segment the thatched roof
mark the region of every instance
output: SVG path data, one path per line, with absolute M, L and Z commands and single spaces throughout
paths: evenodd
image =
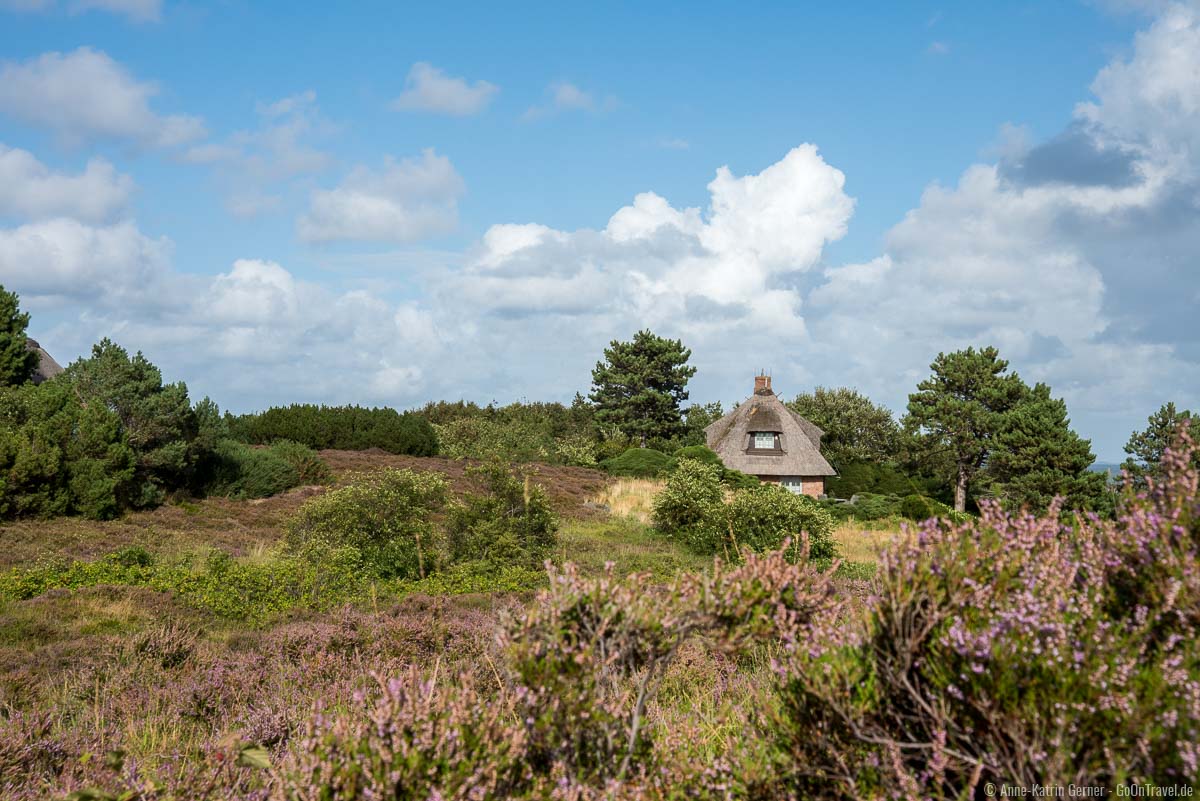
M 39 344 L 36 340 L 28 339 L 27 344 L 28 349 L 37 353 L 39 358 L 39 365 L 35 368 L 32 380 L 34 384 L 40 384 L 65 371 Z
M 820 453 L 820 440 L 825 432 L 783 404 L 771 389 L 769 381 L 757 381 L 755 393 L 730 413 L 711 424 L 705 429 L 707 445 L 720 456 L 725 466 L 751 475 L 768 476 L 829 476 L 837 473 Z M 777 434 L 778 449 L 773 452 L 753 448 L 752 433 L 769 432 Z

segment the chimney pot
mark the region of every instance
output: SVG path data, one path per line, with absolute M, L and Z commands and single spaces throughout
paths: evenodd
M 767 375 L 757 375 L 755 378 L 754 390 L 755 394 L 771 394 L 771 376 Z

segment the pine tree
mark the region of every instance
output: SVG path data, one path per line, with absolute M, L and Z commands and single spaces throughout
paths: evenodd
M 592 375 L 593 388 L 590 397 L 596 407 L 595 420 L 601 425 L 613 426 L 630 438 L 638 438 L 644 448 L 648 439 L 658 437 L 667 438 L 679 433 L 682 427 L 680 405 L 688 396 L 685 386 L 697 370 L 686 364 L 692 352 L 683 346 L 681 341 L 662 338 L 647 330 L 638 332 L 631 342 L 612 341 L 604 353 L 604 360 L 597 363 Z
M 1004 417 L 1003 424 L 995 436 L 987 467 L 988 478 L 993 482 L 995 494 L 1010 508 L 1044 512 L 1055 496 L 1065 498 L 1066 508 L 1078 510 L 1102 510 L 1107 499 L 1106 476 L 1088 470 L 1095 459 L 1088 442 L 1071 429 L 1065 401 L 1051 397 L 1047 384 L 1039 383 L 1030 389 L 1026 389 L 1022 398 Z
M 1156 478 L 1160 473 L 1160 464 L 1164 452 L 1175 444 L 1182 424 L 1189 420 L 1193 436 L 1200 435 L 1196 428 L 1193 414 L 1187 410 L 1177 411 L 1173 402 L 1168 402 L 1148 418 L 1148 426 L 1145 430 L 1133 432 L 1124 448 L 1129 457 L 1122 465 L 1122 469 L 1128 474 L 1136 487 L 1144 487 L 1148 478 Z
M 28 348 L 26 330 L 30 319 L 28 314 L 19 311 L 19 296 L 14 292 L 8 292 L 0 284 L 0 386 L 18 386 L 30 380 L 38 365 L 38 354 Z
M 918 384 L 918 391 L 909 397 L 908 411 L 910 424 L 924 431 L 928 437 L 951 454 L 955 463 L 955 510 L 965 511 L 967 493 L 970 483 L 984 467 L 996 436 L 1004 424 L 1004 417 L 1023 395 L 1024 385 L 1016 374 L 1006 374 L 1008 364 L 992 346 L 977 350 L 970 348 L 948 354 L 940 353 L 931 366 L 934 375 Z

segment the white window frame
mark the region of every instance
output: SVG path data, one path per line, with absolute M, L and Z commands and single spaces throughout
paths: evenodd
M 797 495 L 804 494 L 804 483 L 802 477 L 794 476 L 785 476 L 780 479 L 780 485 L 785 489 Z
M 775 449 L 775 434 L 772 432 L 754 432 L 753 448 L 757 449 Z M 765 440 L 767 444 L 761 444 Z

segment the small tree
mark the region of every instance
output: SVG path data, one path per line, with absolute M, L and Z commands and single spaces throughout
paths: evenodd
M 1025 392 L 1024 396 L 1006 416 L 1004 424 L 995 437 L 987 468 L 988 475 L 996 484 L 996 495 L 1010 508 L 1025 508 L 1038 513 L 1044 512 L 1056 496 L 1066 499 L 1068 508 L 1096 510 L 1103 505 L 1106 489 L 1106 476 L 1088 470 L 1095 459 L 1088 442 L 1071 429 L 1065 402 L 1051 397 L 1049 387 L 1041 382 Z
M 604 360 L 597 363 L 592 374 L 593 387 L 589 397 L 596 406 L 595 419 L 601 426 L 612 425 L 628 436 L 639 439 L 643 448 L 650 437 L 668 438 L 681 432 L 680 404 L 689 397 L 685 386 L 697 369 L 686 364 L 692 352 L 683 346 L 681 341 L 662 338 L 647 330 L 637 332 L 631 342 L 612 341 L 604 353 Z
M 1147 478 L 1157 478 L 1161 473 L 1161 463 L 1164 452 L 1178 443 L 1178 439 L 1183 422 L 1193 420 L 1193 414 L 1187 410 L 1177 411 L 1173 402 L 1168 402 L 1148 418 L 1148 425 L 1146 429 L 1132 433 L 1124 449 L 1129 456 L 1121 466 L 1129 475 L 1137 488 L 1145 487 Z M 1194 451 L 1193 458 L 1200 458 Z M 1193 437 L 1195 428 L 1193 423 Z
M 909 397 L 908 413 L 913 425 L 923 430 L 936 442 L 952 454 L 955 462 L 955 511 L 965 511 L 967 492 L 970 483 L 984 467 L 995 437 L 1004 424 L 1004 417 L 1023 396 L 1024 385 L 1016 374 L 1006 374 L 1008 364 L 992 346 L 977 350 L 969 348 L 949 354 L 940 353 L 931 365 L 933 375 L 918 385 L 918 391 Z
M 28 313 L 22 313 L 19 308 L 19 296 L 14 292 L 8 292 L 0 284 L 0 387 L 21 385 L 31 379 L 38 365 L 38 354 L 28 348 L 26 330 L 30 319 Z
M 813 392 L 799 395 L 787 405 L 825 431 L 821 444 L 822 452 L 835 468 L 839 469 L 857 462 L 880 464 L 896 460 L 900 430 L 891 412 L 852 388 L 832 388 L 817 387 Z

